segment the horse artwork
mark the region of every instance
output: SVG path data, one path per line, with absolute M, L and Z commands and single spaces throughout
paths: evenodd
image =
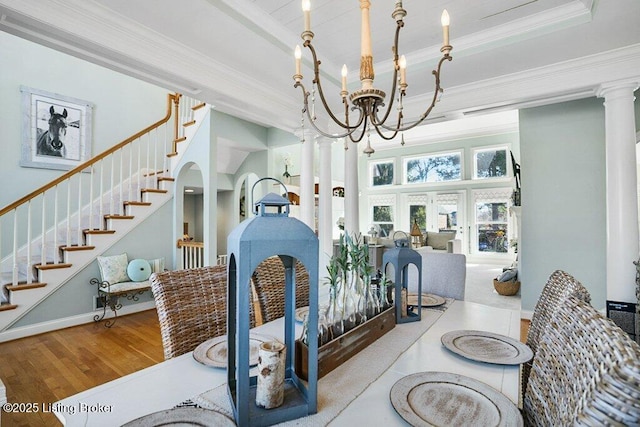
M 38 137 L 35 154 L 45 156 L 66 157 L 65 139 L 67 131 L 67 109 L 65 108 L 62 113 L 56 113 L 53 105 L 49 108 L 50 116 L 48 123 L 48 129 Z

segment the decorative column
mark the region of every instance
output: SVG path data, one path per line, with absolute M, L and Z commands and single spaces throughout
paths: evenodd
M 331 256 L 333 251 L 333 232 L 332 180 L 331 153 L 333 140 L 328 138 L 318 138 L 317 141 L 319 148 L 319 193 L 318 234 L 321 253 L 325 253 Z M 321 265 L 321 271 L 325 271 Z
M 315 230 L 315 202 L 314 169 L 313 165 L 314 155 L 314 150 L 313 137 L 310 132 L 304 132 L 301 147 L 300 185 L 300 207 L 301 221 L 303 222 L 313 230 Z
M 345 232 L 351 235 L 357 234 L 360 230 L 359 223 L 359 195 L 358 172 L 358 145 L 350 142 L 347 138 L 345 145 L 345 171 L 344 175 L 345 179 Z
M 639 241 L 636 153 L 634 102 L 633 92 L 638 88 L 638 82 L 626 82 L 614 84 L 604 84 L 599 89 L 597 95 L 604 98 L 606 139 L 606 200 L 607 230 L 607 300 L 625 302 L 635 302 L 635 292 L 636 269 L 633 263 L 639 257 Z

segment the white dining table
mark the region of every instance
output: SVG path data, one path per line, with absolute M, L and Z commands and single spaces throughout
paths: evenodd
M 453 301 L 446 311 L 440 315 L 434 324 L 411 345 L 376 379 L 346 406 L 331 422 L 331 426 L 373 425 L 402 426 L 407 424 L 395 411 L 390 401 L 389 392 L 396 381 L 409 374 L 427 371 L 447 372 L 463 375 L 485 383 L 507 396 L 513 403 L 518 404 L 519 394 L 519 366 L 490 364 L 469 360 L 446 349 L 441 342 L 442 335 L 450 331 L 465 329 L 488 331 L 519 339 L 520 329 L 520 313 L 516 310 L 502 309 L 464 301 Z M 52 405 L 54 413 L 65 426 L 117 426 L 147 414 L 172 408 L 184 401 L 226 383 L 226 371 L 197 363 L 191 352 L 60 400 Z M 283 320 L 279 319 L 254 329 L 257 333 L 276 336 L 282 335 Z

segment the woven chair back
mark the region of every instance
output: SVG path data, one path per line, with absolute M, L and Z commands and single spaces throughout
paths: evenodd
M 591 300 L 589 292 L 582 284 L 571 275 L 561 270 L 556 270 L 550 276 L 542 291 L 541 295 L 535 307 L 530 324 L 526 343 L 531 349 L 535 355 L 537 351 L 539 341 L 543 331 L 559 307 L 564 305 L 565 301 L 569 296 L 573 296 L 589 304 Z M 525 392 L 533 361 L 523 364 L 522 375 L 522 392 Z
M 537 354 L 534 360 L 528 385 L 524 398 L 524 412 L 525 424 L 539 426 L 598 425 L 640 425 L 640 346 L 612 321 L 585 302 L 575 297 L 569 297 L 557 310 L 540 338 Z
M 227 276 L 226 265 L 215 266 L 183 270 L 171 271 L 153 274 L 150 279 L 152 292 L 154 296 L 159 320 L 165 359 L 169 359 L 193 350 L 201 343 L 207 340 L 227 333 Z M 250 327 L 255 327 L 255 314 L 251 303 L 250 308 Z
M 268 322 L 284 316 L 285 310 L 285 269 L 283 264 L 278 256 L 268 258 L 261 262 L 254 272 L 252 278 L 261 311 L 263 322 Z M 302 263 L 296 260 L 295 273 L 295 280 L 296 308 L 304 307 L 309 305 L 309 276 Z

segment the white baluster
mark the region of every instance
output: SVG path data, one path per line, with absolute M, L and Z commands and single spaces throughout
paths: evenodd
M 90 184 L 89 207 L 89 219 L 88 228 L 90 231 L 93 227 L 93 216 L 94 194 L 94 174 L 95 170 L 94 166 L 90 166 Z
M 57 262 L 58 250 L 57 252 L 58 244 L 58 187 L 57 185 L 53 188 L 54 196 L 54 211 L 53 244 L 54 251 L 53 258 L 53 262 L 55 263 Z
M 42 225 L 41 246 L 41 265 L 46 265 L 46 193 L 42 193 L 42 213 L 41 211 L 42 218 Z
M 100 161 L 100 170 L 99 203 L 99 218 L 103 218 L 104 216 L 104 206 L 103 202 L 104 192 L 104 159 Z M 102 230 L 102 223 L 99 223 L 99 225 L 98 229 Z
M 158 128 L 157 128 L 153 130 L 154 134 L 154 142 L 153 147 L 154 145 L 153 165 L 153 171 L 155 177 L 157 173 L 157 166 L 158 148 L 157 150 L 158 144 L 158 138 L 159 140 L 158 133 Z
M 112 212 L 112 214 L 116 214 L 121 214 L 123 207 L 123 199 L 124 195 L 123 182 L 123 174 L 124 164 L 123 166 L 124 158 L 124 148 L 120 148 L 119 152 L 120 154 L 120 163 L 119 168 L 120 166 L 119 181 L 119 200 L 118 202 L 119 206 L 116 213 Z
M 31 263 L 31 256 L 32 238 L 31 215 L 31 207 L 32 200 L 27 201 L 27 252 L 26 263 L 28 267 Z M 31 273 L 30 274 L 29 269 L 27 266 L 27 283 L 33 283 L 33 277 Z M 0 255 L 0 261 L 2 258 Z M 0 237 L 0 242 L 2 241 Z
M 114 212 L 114 196 L 115 198 L 114 189 L 114 176 L 115 172 L 114 168 L 115 162 L 115 153 L 111 153 L 111 160 L 110 183 L 110 207 L 109 212 L 110 214 Z M 104 226 L 103 216 L 101 216 L 100 220 Z
M 77 223 L 77 232 L 76 234 L 78 247 L 82 239 L 82 212 L 83 208 L 82 201 L 82 175 L 80 172 L 78 175 L 78 209 L 77 216 L 78 214 Z M 54 248 L 55 251 L 55 245 Z
M 18 212 L 17 207 L 14 211 L 13 237 L 13 259 L 12 280 L 12 284 L 17 286 L 18 280 L 18 241 L 17 243 L 18 235 L 18 226 L 17 222 L 18 218 Z
M 141 173 L 141 152 L 142 140 L 140 137 L 138 140 L 138 148 L 137 169 L 137 181 L 138 187 L 137 191 L 140 198 L 135 200 L 141 200 L 141 188 L 142 190 L 140 171 Z
M 66 232 L 65 241 L 66 245 L 70 245 L 71 237 L 71 186 L 72 182 L 70 178 L 66 180 L 67 184 L 67 196 L 66 201 L 67 199 L 66 214 Z
M 130 201 L 134 200 L 133 197 L 133 190 L 132 192 L 133 184 L 133 180 L 131 179 L 133 172 L 133 141 L 129 146 L 129 185 L 129 189 L 128 200 Z
M 147 135 L 147 147 L 146 160 L 146 164 L 145 168 L 146 170 L 145 183 L 145 187 L 148 188 L 153 188 L 150 183 L 150 168 L 149 170 L 150 162 L 150 156 L 151 134 L 151 130 Z

